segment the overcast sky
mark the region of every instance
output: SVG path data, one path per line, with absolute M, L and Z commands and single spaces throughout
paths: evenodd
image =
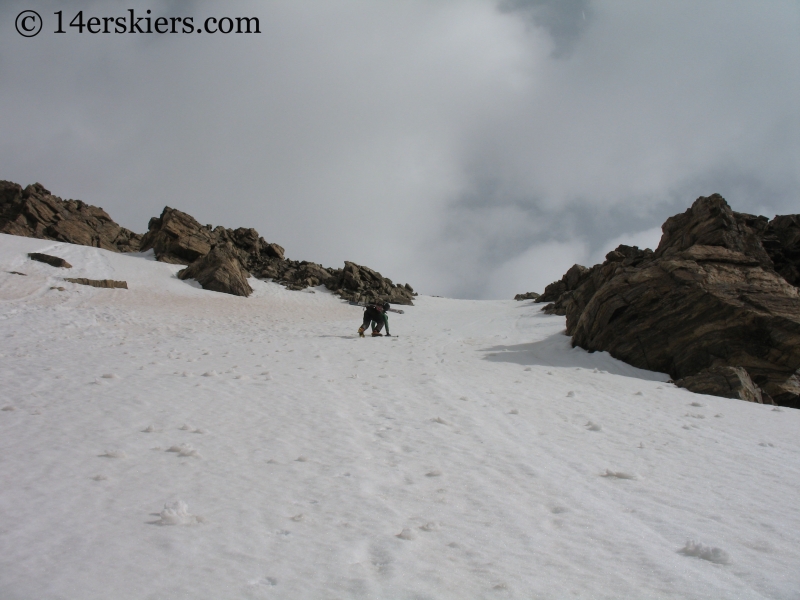
M 247 2 L 126 2 L 4 0 L 0 9 L 0 178 L 26 185 L 38 181 L 59 196 L 101 206 L 120 224 L 141 233 L 166 204 L 213 225 L 255 227 L 268 241 L 283 244 L 289 257 L 339 267 L 345 259 L 365 264 L 424 293 L 463 298 L 509 298 L 519 292 L 540 291 L 575 262 L 591 265 L 620 242 L 655 247 L 664 218 L 686 209 L 699 196 L 720 192 L 735 210 L 772 216 L 800 211 L 800 1 L 736 1 L 456 0 L 402 0 Z M 85 17 L 125 17 L 127 7 L 165 17 L 259 17 L 262 34 L 79 34 L 66 24 L 81 9 Z M 24 39 L 15 30 L 16 15 L 27 8 L 41 13 L 45 24 L 39 36 Z M 67 34 L 56 34 L 55 10 L 62 10 Z

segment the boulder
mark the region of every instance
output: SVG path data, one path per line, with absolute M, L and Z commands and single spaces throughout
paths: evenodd
M 19 184 L 0 180 L 0 233 L 46 239 L 102 248 L 116 252 L 130 252 L 138 250 L 141 236 L 116 224 L 102 208 L 89 205 L 79 200 L 64 200 L 53 195 L 39 183 L 32 184 L 23 189 Z
M 740 367 L 722 366 L 717 366 L 705 369 L 696 374 L 679 380 L 675 382 L 677 386 L 685 388 L 692 392 L 760 403 L 775 404 L 767 394 L 763 394 L 759 387 L 754 384 L 746 370 Z
M 513 300 L 521 301 L 530 299 L 535 301 L 539 299 L 541 295 L 535 292 L 528 292 L 523 294 L 516 294 Z
M 198 281 L 204 289 L 246 297 L 250 295 L 253 291 L 247 281 L 249 275 L 240 262 L 235 249 L 231 243 L 216 246 L 207 254 L 194 262 L 186 268 L 178 272 L 178 277 L 183 280 L 194 279 Z
M 153 248 L 156 259 L 162 262 L 187 265 L 209 253 L 212 247 L 214 240 L 210 227 L 202 225 L 189 215 L 183 212 L 166 206 L 163 210 L 160 217 L 151 218 L 148 225 L 148 232 L 142 237 L 140 248 L 142 252 Z
M 800 407 L 800 386 L 796 373 L 800 367 L 800 290 L 776 270 L 771 256 L 782 256 L 787 274 L 793 268 L 796 218 L 776 217 L 771 224 L 766 218 L 733 212 L 721 196 L 700 197 L 685 213 L 669 218 L 663 226 L 664 236 L 655 252 L 622 245 L 608 255 L 605 262 L 583 271 L 574 269 L 571 279 L 566 276 L 550 289 L 562 289 L 561 295 L 544 310 L 567 316 L 567 333 L 573 336 L 572 344 L 593 351 L 606 351 L 616 358 L 641 368 L 670 373 L 673 379 L 686 381 L 714 367 L 743 368 L 756 387 L 782 405 Z M 722 381 L 719 371 L 708 372 L 701 381 L 705 390 L 714 388 L 710 381 Z M 723 376 L 733 382 L 729 372 Z M 702 385 L 690 383 L 688 389 Z
M 62 258 L 46 254 L 40 253 L 29 253 L 28 256 L 31 260 L 42 262 L 58 268 L 72 268 L 72 265 Z

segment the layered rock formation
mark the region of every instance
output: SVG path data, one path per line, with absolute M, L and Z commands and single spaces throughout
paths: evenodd
M 0 180 L 0 233 L 40 238 L 102 248 L 118 252 L 138 251 L 141 236 L 115 223 L 103 209 L 88 205 L 79 200 L 64 200 L 53 195 L 39 183 L 32 184 L 23 189 L 19 184 Z
M 538 301 L 552 301 L 543 310 L 567 316 L 567 333 L 573 336 L 573 344 L 591 351 L 600 350 L 637 367 L 668 373 L 686 387 L 699 392 L 800 407 L 800 291 L 797 287 L 799 222 L 797 215 L 777 217 L 773 220 L 732 211 L 720 195 L 699 198 L 690 209 L 665 221 L 661 242 L 655 252 L 622 245 L 607 255 L 605 262 L 590 269 L 574 265 L 560 281 L 550 285 Z

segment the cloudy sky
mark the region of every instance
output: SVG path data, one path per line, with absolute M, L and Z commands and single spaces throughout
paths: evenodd
M 576 262 L 591 265 L 620 242 L 655 247 L 664 218 L 686 209 L 697 196 L 720 192 L 736 210 L 767 215 L 800 213 L 800 1 L 745 1 L 463 0 L 337 0 L 250 2 L 4 0 L 0 9 L 0 178 L 26 184 L 38 181 L 59 196 L 102 206 L 121 224 L 141 233 L 166 204 L 214 225 L 255 227 L 267 240 L 285 246 L 288 256 L 338 267 L 348 260 L 371 266 L 397 282 L 409 282 L 421 293 L 467 298 L 508 298 L 519 292 L 538 291 Z M 124 17 L 130 7 L 140 16 L 191 17 L 197 26 L 209 17 L 259 17 L 261 34 L 81 34 L 66 24 L 82 9 L 84 17 Z M 37 37 L 24 38 L 15 31 L 16 14 L 27 8 L 42 15 L 45 27 Z M 66 33 L 57 35 L 55 10 L 62 10 Z

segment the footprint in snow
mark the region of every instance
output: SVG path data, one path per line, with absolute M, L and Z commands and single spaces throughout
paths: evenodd
M 183 430 L 185 431 L 193 429 L 187 424 L 185 422 L 180 428 L 179 426 L 179 430 Z
M 775 446 L 771 443 L 768 443 L 763 442 L 759 443 L 759 446 L 766 447 L 773 447 Z
M 508 414 L 514 415 L 518 415 L 519 413 L 520 412 L 516 409 L 511 409 Z
M 449 423 L 444 420 L 440 417 L 436 417 L 436 418 L 430 420 L 433 422 L 444 425 L 448 425 Z
M 309 459 L 305 456 L 302 455 L 295 459 L 295 462 L 308 462 Z
M 165 451 L 170 452 L 177 453 L 179 457 L 190 457 L 201 458 L 199 454 L 196 449 L 191 446 L 187 444 L 182 444 L 178 446 L 172 446 Z
M 107 476 L 106 476 L 102 474 L 98 474 L 91 478 L 92 479 L 96 481 L 100 481 L 107 480 Z
M 701 403 L 695 401 L 690 404 L 690 406 L 697 407 L 704 407 L 705 405 Z
M 426 477 L 438 477 L 442 475 L 441 471 L 435 469 L 426 473 Z
M 152 425 L 149 425 L 144 429 L 140 432 L 151 433 L 156 431 L 153 425 L 151 424 Z
M 523 370 L 526 371 L 530 371 L 532 370 L 531 367 L 527 367 Z
M 441 528 L 440 527 L 437 523 L 433 522 L 429 522 L 419 527 L 420 530 L 427 532 L 432 532 L 437 531 Z
M 569 391 L 566 396 L 569 397 L 575 397 L 575 395 L 576 395 L 574 391 Z
M 592 421 L 588 421 L 586 425 L 584 426 L 590 431 L 602 431 L 602 426 L 598 424 L 593 423 Z
M 13 406 L 9 405 L 2 407 L 2 411 L 11 412 L 11 411 L 15 411 L 17 409 Z
M 112 373 L 108 374 L 104 374 L 103 373 L 102 378 L 107 379 L 117 379 L 121 378 L 116 374 Z
M 212 370 L 210 371 L 204 372 L 202 376 L 205 377 L 216 377 L 217 375 L 216 371 Z
M 407 528 L 403 528 L 401 532 L 394 537 L 398 537 L 397 538 L 409 541 L 416 539 L 416 535 L 411 529 Z
M 171 502 L 165 503 L 164 508 L 159 514 L 159 520 L 150 523 L 163 526 L 191 525 L 205 522 L 204 517 L 189 513 L 188 505 L 181 500 L 176 500 Z
M 115 458 L 122 459 L 127 458 L 127 454 L 121 450 L 107 450 L 104 454 L 99 455 L 100 457 L 111 458 Z
M 625 479 L 634 480 L 638 478 L 634 475 L 619 471 L 613 471 L 609 469 L 606 469 L 605 473 L 601 474 L 601 477 L 610 477 L 620 479 Z
M 302 512 L 291 517 L 291 520 L 296 522 L 300 522 L 304 520 L 304 515 Z
M 721 549 L 716 547 L 708 547 L 689 539 L 684 547 L 677 552 L 686 556 L 696 557 L 719 564 L 730 564 L 730 558 L 728 553 Z

